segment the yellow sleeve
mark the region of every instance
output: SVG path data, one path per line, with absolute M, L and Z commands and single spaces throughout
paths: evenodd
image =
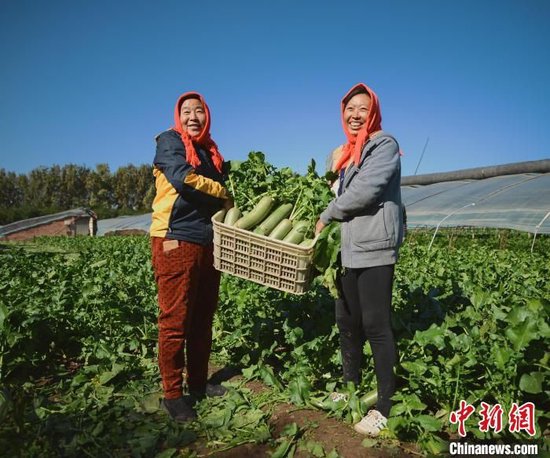
M 210 179 L 198 174 L 191 170 L 185 177 L 184 184 L 189 186 L 196 190 L 214 197 L 223 199 L 227 199 L 229 196 L 227 191 L 225 187 L 220 183 L 214 180 Z

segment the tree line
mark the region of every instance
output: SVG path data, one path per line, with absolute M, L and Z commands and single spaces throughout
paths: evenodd
M 87 207 L 93 210 L 100 219 L 124 215 L 150 212 L 155 190 L 151 165 L 129 165 L 118 168 L 113 174 L 107 164 L 98 164 L 94 170 L 87 167 L 73 164 L 68 164 L 63 166 L 39 167 L 26 174 L 18 174 L 0 168 L 0 226 L 19 220 L 54 213 L 79 207 Z

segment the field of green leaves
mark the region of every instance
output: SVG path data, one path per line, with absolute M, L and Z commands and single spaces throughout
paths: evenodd
M 261 443 L 276 456 L 340 456 L 338 452 L 307 440 L 308 433 L 294 424 L 275 434 L 269 422 L 274 406 L 282 402 L 319 410 L 350 425 L 365 412 L 361 395 L 375 388 L 370 349 L 365 347 L 365 367 L 360 387 L 339 386 L 340 366 L 337 330 L 334 325 L 333 300 L 319 275 L 306 295 L 296 296 L 266 288 L 235 277 L 223 276 L 214 333 L 214 362 L 219 367 L 237 367 L 245 377 L 242 382 L 234 382 L 227 397 L 201 402 L 198 421 L 183 426 L 172 423 L 159 408 L 160 382 L 156 361 L 157 308 L 147 236 L 96 238 L 42 238 L 28 244 L 0 245 L 0 450 L 7 456 L 95 456 L 197 456 L 187 446 L 201 440 L 211 453 L 247 443 Z M 426 453 L 441 454 L 448 440 L 456 437 L 456 425 L 449 424 L 449 415 L 464 399 L 479 409 L 482 401 L 503 406 L 506 412 L 513 403 L 533 402 L 536 407 L 536 435 L 532 438 L 524 432 L 480 433 L 475 415 L 466 422 L 469 440 L 544 444 L 548 440 L 549 398 L 549 354 L 550 239 L 538 237 L 532 253 L 530 235 L 503 231 L 449 232 L 439 233 L 431 250 L 427 251 L 432 233 L 409 232 L 395 275 L 393 324 L 399 350 L 398 388 L 386 438 L 415 444 Z M 295 192 L 302 194 L 313 215 L 317 210 L 320 188 L 302 186 L 297 178 Z M 254 176 L 265 189 L 280 178 L 279 171 L 267 170 L 263 178 L 257 173 L 239 177 L 243 182 Z M 349 401 L 334 403 L 327 396 L 335 387 L 350 394 Z M 256 379 L 268 386 L 268 391 L 252 392 L 243 381 Z M 253 196 L 235 194 L 242 205 Z M 366 441 L 364 445 L 377 447 L 377 441 Z M 259 161 L 249 169 L 267 166 Z

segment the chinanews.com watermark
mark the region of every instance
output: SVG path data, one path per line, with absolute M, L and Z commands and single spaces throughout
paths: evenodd
M 470 456 L 496 456 L 500 455 L 521 456 L 537 456 L 539 452 L 539 445 L 532 443 L 501 444 L 493 443 L 469 443 L 465 441 L 454 441 L 449 444 L 449 453 L 453 456 L 463 455 Z M 512 433 L 525 433 L 532 438 L 536 435 L 535 406 L 532 402 L 527 402 L 521 405 L 513 402 L 506 417 L 508 431 Z M 481 420 L 476 425 L 480 432 L 488 432 L 492 431 L 497 434 L 504 430 L 505 409 L 499 404 L 491 405 L 481 401 L 481 408 L 478 413 Z M 458 409 L 450 413 L 449 418 L 450 423 L 457 425 L 457 432 L 462 439 L 467 436 L 466 421 L 476 412 L 476 408 L 462 399 Z
M 473 444 L 464 442 L 451 442 L 449 445 L 449 451 L 450 455 L 466 455 L 473 456 L 478 455 L 483 456 L 500 455 L 523 456 L 531 455 L 536 456 L 538 455 L 538 444 Z

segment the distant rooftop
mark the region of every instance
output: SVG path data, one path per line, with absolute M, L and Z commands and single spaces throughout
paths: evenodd
M 84 208 L 77 208 L 53 214 L 36 217 L 14 222 L 0 227 L 0 237 L 6 236 L 12 233 L 51 223 L 52 222 L 72 217 L 95 217 L 95 214 L 90 209 Z

